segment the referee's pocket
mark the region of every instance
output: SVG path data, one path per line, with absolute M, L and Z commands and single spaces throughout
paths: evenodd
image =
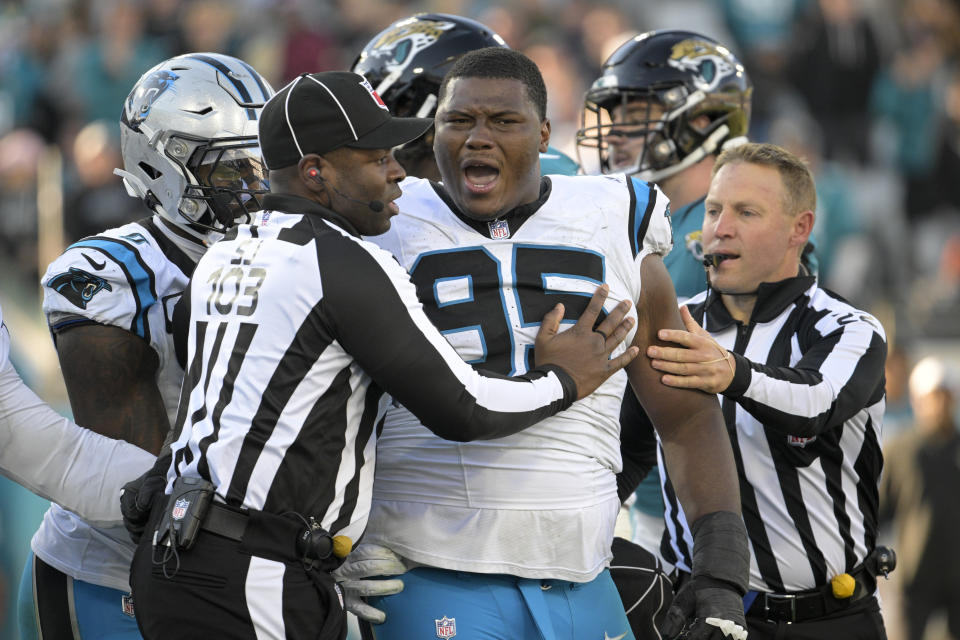
M 185 569 L 181 567 L 175 571 L 168 567 L 165 574 L 163 566 L 154 566 L 152 569 L 152 574 L 154 578 L 167 580 L 173 583 L 197 587 L 213 589 L 224 589 L 227 584 L 227 579 L 223 576 L 204 572 Z

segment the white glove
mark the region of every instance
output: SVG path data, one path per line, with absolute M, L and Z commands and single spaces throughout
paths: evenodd
M 344 564 L 332 573 L 343 591 L 345 609 L 362 620 L 376 624 L 382 624 L 386 618 L 386 613 L 367 604 L 363 598 L 373 596 L 384 596 L 399 593 L 403 588 L 403 581 L 399 579 L 375 579 L 375 576 L 400 575 L 406 572 L 407 568 L 400 557 L 388 548 L 373 544 L 361 544 L 348 555 Z

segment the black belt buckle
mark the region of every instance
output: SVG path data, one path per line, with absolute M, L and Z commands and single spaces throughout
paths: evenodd
M 769 621 L 781 621 L 793 623 L 796 622 L 796 608 L 797 596 L 792 594 L 764 594 L 764 616 Z M 774 604 L 774 615 L 778 617 L 771 617 L 771 604 Z

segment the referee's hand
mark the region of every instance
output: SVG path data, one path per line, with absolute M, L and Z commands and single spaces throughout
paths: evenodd
M 574 326 L 563 332 L 559 332 L 560 323 L 564 315 L 563 304 L 558 304 L 544 316 L 535 343 L 535 354 L 536 366 L 553 365 L 564 369 L 576 383 L 578 400 L 588 396 L 613 374 L 622 369 L 638 355 L 639 351 L 635 346 L 628 347 L 623 354 L 611 358 L 611 353 L 622 343 L 636 321 L 627 315 L 632 305 L 631 300 L 623 300 L 594 328 L 609 291 L 609 286 L 604 284 L 597 288 L 586 309 Z

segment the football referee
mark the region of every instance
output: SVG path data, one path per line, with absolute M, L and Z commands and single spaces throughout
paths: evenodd
M 880 433 L 884 407 L 885 334 L 877 320 L 824 289 L 801 267 L 800 256 L 815 222 L 815 188 L 812 176 L 803 162 L 782 148 L 765 144 L 747 144 L 722 152 L 713 171 L 702 232 L 710 289 L 691 299 L 682 313 L 688 331 L 663 330 L 660 337 L 678 347 L 650 347 L 647 352 L 666 385 L 719 393 L 739 473 L 743 515 L 751 543 L 750 591 L 744 600 L 750 640 L 881 639 L 886 637 L 876 593 L 876 573 L 889 568 L 876 550 L 878 485 L 882 464 Z M 682 570 L 690 569 L 691 539 L 670 483 L 666 478 L 668 557 Z M 684 606 L 682 586 L 674 605 Z
M 446 439 L 461 441 L 507 436 L 571 406 L 635 357 L 636 347 L 610 358 L 633 323 L 623 320 L 630 304 L 617 305 L 597 324 L 607 289 L 601 286 L 574 328 L 557 333 L 564 309 L 559 305 L 547 314 L 536 342 L 536 368 L 517 378 L 480 374 L 462 360 L 424 314 L 409 277 L 391 255 L 360 238 L 388 230 L 404 173 L 390 150 L 423 134 L 433 120 L 394 117 L 362 76 L 342 71 L 299 76 L 265 105 L 260 122 L 261 149 L 270 172 L 271 189 L 251 223 L 234 228 L 198 262 L 189 290 L 188 370 L 178 414 L 179 439 L 172 445 L 165 492 L 138 547 L 131 571 L 138 621 L 145 638 L 345 638 L 346 622 L 341 593 L 330 574 L 365 529 L 370 504 L 377 436 L 391 395 L 415 413 L 428 428 Z

